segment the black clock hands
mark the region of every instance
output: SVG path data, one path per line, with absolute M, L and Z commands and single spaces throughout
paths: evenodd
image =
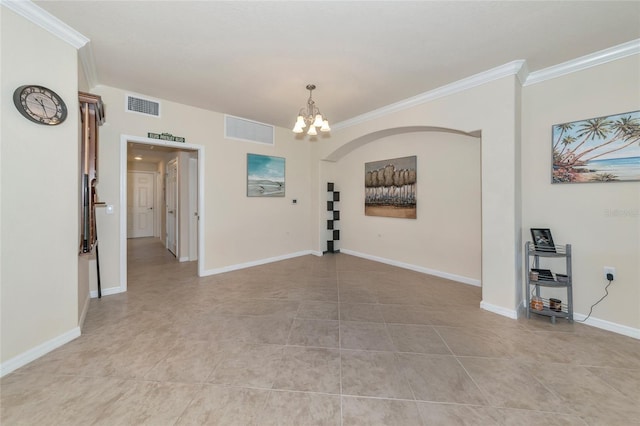
M 37 101 L 41 106 L 44 112 L 44 117 L 46 118 L 50 118 L 47 112 L 46 108 L 42 99 L 40 98 L 36 98 Z

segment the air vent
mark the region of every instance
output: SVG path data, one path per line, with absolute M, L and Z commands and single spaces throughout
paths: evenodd
M 160 117 L 160 103 L 156 101 L 135 96 L 127 95 L 126 100 L 126 111 L 133 112 L 156 117 Z
M 274 126 L 249 120 L 229 115 L 225 115 L 225 138 L 247 141 L 273 145 L 274 143 Z

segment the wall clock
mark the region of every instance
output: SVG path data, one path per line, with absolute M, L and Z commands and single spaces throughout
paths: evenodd
M 28 119 L 36 123 L 46 125 L 57 125 L 63 122 L 67 116 L 67 108 L 62 98 L 53 91 L 45 87 L 34 85 L 25 85 L 15 89 L 13 97 L 14 103 L 19 112 Z

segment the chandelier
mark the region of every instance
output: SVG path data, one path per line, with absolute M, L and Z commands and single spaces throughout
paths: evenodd
M 307 135 L 313 136 L 317 135 L 317 128 L 320 128 L 320 132 L 327 132 L 331 130 L 327 119 L 323 117 L 312 98 L 312 91 L 317 87 L 313 84 L 309 84 L 305 87 L 310 92 L 306 107 L 301 108 L 298 114 L 297 120 L 293 129 L 292 129 L 294 133 L 302 133 L 305 127 L 309 126 L 307 131 Z

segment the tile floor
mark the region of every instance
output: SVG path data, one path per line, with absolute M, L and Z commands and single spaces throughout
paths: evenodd
M 304 257 L 205 278 L 196 278 L 196 263 L 177 263 L 155 239 L 130 240 L 129 292 L 92 300 L 81 337 L 1 379 L 1 425 L 402 425 L 640 425 L 640 341 L 564 320 L 552 325 L 547 319 L 511 320 L 479 309 L 481 289 L 341 254 Z

